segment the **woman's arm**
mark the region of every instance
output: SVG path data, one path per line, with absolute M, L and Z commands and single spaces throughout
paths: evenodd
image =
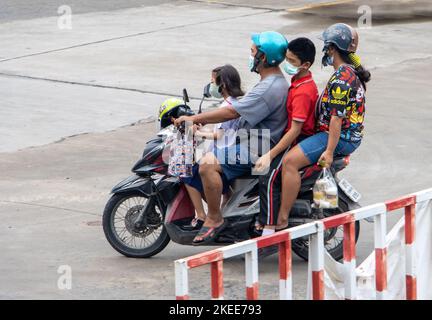
M 324 152 L 321 156 L 318 162 L 320 162 L 318 163 L 324 162 L 326 167 L 330 167 L 333 161 L 333 155 L 340 138 L 342 123 L 343 118 L 336 116 L 332 116 L 331 119 L 329 129 L 329 136 L 326 150 Z

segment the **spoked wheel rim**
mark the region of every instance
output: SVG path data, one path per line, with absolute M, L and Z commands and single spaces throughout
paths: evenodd
M 326 250 L 330 253 L 331 253 L 339 247 L 343 242 L 343 226 L 339 226 L 335 228 L 334 228 L 324 231 L 324 246 Z M 309 245 L 309 241 L 308 237 L 305 237 L 294 240 L 297 246 L 305 250 L 308 250 Z
M 325 230 L 323 235 L 324 239 L 324 248 L 335 260 L 339 260 L 343 258 L 343 250 L 344 226 L 340 226 L 327 230 Z M 310 237 L 306 236 L 301 238 L 293 240 L 292 243 L 293 250 L 298 256 L 307 261 L 309 254 L 309 238 Z M 328 217 L 332 216 L 349 211 L 348 205 L 344 202 L 340 201 L 338 209 L 332 212 L 324 212 L 324 217 Z M 357 242 L 359 236 L 360 230 L 360 225 L 359 221 L 355 221 L 355 241 Z
M 124 199 L 115 206 L 114 211 L 111 217 L 111 223 L 113 232 L 117 240 L 126 246 L 132 249 L 145 249 L 155 244 L 162 232 L 163 228 L 163 216 L 159 207 L 153 202 L 149 203 L 150 200 L 144 197 L 136 196 L 132 196 Z M 137 220 L 141 217 L 140 216 L 144 218 L 144 222 L 140 225 Z
M 324 233 L 324 243 L 325 249 L 329 252 L 331 252 L 341 245 L 343 242 L 344 235 L 343 226 L 338 226 L 338 227 L 327 230 Z

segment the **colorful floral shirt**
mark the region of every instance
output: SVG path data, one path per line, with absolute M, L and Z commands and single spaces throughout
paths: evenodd
M 341 139 L 351 142 L 360 142 L 363 136 L 363 125 L 365 113 L 365 91 L 353 68 L 348 65 L 342 65 L 331 77 L 323 93 L 318 101 L 318 107 L 317 130 L 321 132 L 324 131 L 329 131 L 331 116 L 337 116 L 343 118 L 341 132 Z

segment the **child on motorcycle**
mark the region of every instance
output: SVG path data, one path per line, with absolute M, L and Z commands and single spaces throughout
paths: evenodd
M 287 51 L 285 64 L 283 66 L 284 71 L 291 76 L 291 84 L 288 93 L 287 104 L 288 122 L 284 135 L 277 145 L 264 155 L 256 162 L 255 167 L 256 171 L 263 171 L 267 169 L 267 173 L 260 176 L 260 215 L 258 220 L 255 225 L 255 231 L 256 235 L 267 235 L 273 233 L 277 220 L 277 214 L 279 210 L 281 186 L 281 175 L 282 159 L 287 150 L 305 138 L 314 134 L 315 120 L 314 112 L 316 103 L 318 96 L 318 90 L 315 82 L 312 77 L 312 73 L 309 70 L 314 62 L 316 50 L 312 40 L 305 38 L 298 38 L 289 42 Z
M 216 68 L 212 70 L 210 89 L 211 96 L 217 99 L 223 98 L 224 100 L 220 107 L 221 108 L 229 106 L 240 97 L 244 95 L 241 86 L 241 79 L 237 70 L 231 65 L 228 64 L 221 67 Z M 238 127 L 239 119 L 234 119 L 214 125 L 213 132 L 204 131 L 201 127 L 195 127 L 195 137 L 209 139 L 213 142 L 209 146 L 208 151 L 216 153 L 231 145 L 235 144 L 236 134 Z M 195 217 L 192 221 L 190 226 L 185 228 L 194 230 L 201 228 L 206 218 L 206 214 L 203 205 L 202 198 L 203 188 L 199 172 L 199 166 L 197 163 L 193 169 L 193 177 L 182 179 L 184 183 L 195 209 L 196 213 Z M 222 205 L 229 199 L 229 184 L 225 182 L 224 195 Z
M 318 115 L 317 124 L 318 133 L 302 141 L 284 156 L 282 170 L 282 197 L 278 218 L 277 229 L 283 229 L 288 227 L 288 216 L 300 189 L 301 181 L 299 170 L 304 167 L 318 162 L 328 168 L 332 165 L 334 155 L 349 155 L 359 147 L 363 136 L 363 123 L 365 112 L 365 96 L 366 84 L 370 79 L 370 73 L 362 67 L 359 57 L 355 55 L 358 45 L 358 35 L 356 30 L 345 24 L 339 23 L 329 27 L 323 34 L 322 38 L 324 45 L 322 62 L 324 66 L 333 66 L 335 71 L 318 101 L 317 108 Z

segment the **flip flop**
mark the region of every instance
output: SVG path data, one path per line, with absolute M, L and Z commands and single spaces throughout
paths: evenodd
M 189 225 L 188 225 L 181 227 L 185 230 L 190 231 L 200 230 L 202 227 L 204 223 L 204 220 L 198 219 L 199 218 L 194 218 Z
M 252 232 L 252 238 L 254 238 L 262 236 L 263 230 L 264 230 L 264 226 L 260 224 L 257 222 L 256 222 L 253 227 Z
M 288 225 L 282 228 L 275 228 L 275 232 L 278 232 L 283 230 L 288 229 L 289 226 Z
M 210 227 L 202 226 L 202 227 L 192 242 L 193 245 L 204 245 L 214 241 L 218 234 L 225 228 L 227 224 L 225 220 L 224 221 L 220 226 L 216 227 Z M 202 238 L 199 241 L 198 238 Z

